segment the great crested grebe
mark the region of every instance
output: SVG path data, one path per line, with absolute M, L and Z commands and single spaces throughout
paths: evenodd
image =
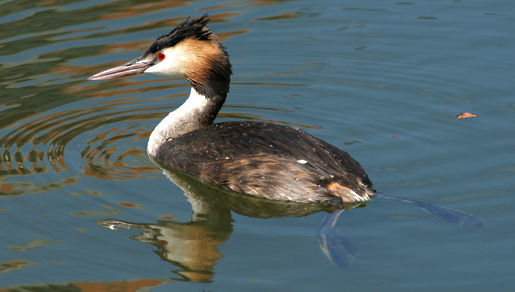
M 206 26 L 208 19 L 206 14 L 198 18 L 189 18 L 168 33 L 157 38 L 141 56 L 123 65 L 109 69 L 91 76 L 89 80 L 105 80 L 142 73 L 152 73 L 166 75 L 184 75 L 191 84 L 191 93 L 185 103 L 167 115 L 151 133 L 147 148 L 148 154 L 162 166 L 186 173 L 218 187 L 239 193 L 272 200 L 321 203 L 327 203 L 340 208 L 345 204 L 369 201 L 375 193 L 370 180 L 360 164 L 347 153 L 301 130 L 282 125 L 258 122 L 233 122 L 213 123 L 227 96 L 232 71 L 227 52 L 219 40 Z

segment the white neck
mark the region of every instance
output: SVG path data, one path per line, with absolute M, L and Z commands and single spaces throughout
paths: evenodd
M 192 87 L 189 98 L 178 108 L 167 115 L 154 129 L 150 136 L 147 148 L 148 153 L 153 157 L 155 157 L 160 146 L 167 141 L 167 139 L 178 137 L 182 135 L 202 127 L 208 126 L 211 122 L 206 123 L 202 117 L 211 110 L 208 109 L 212 106 L 212 101 L 203 95 L 199 93 Z

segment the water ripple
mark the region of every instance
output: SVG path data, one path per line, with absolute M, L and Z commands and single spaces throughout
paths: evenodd
M 46 172 L 52 169 L 57 172 L 67 171 L 67 166 L 64 158 L 66 146 L 70 144 L 75 139 L 86 140 L 80 154 L 85 163 L 82 170 L 85 175 L 108 179 L 125 179 L 143 177 L 156 172 L 156 168 L 148 164 L 146 154 L 141 146 L 149 135 L 149 128 L 141 125 L 141 121 L 151 120 L 155 115 L 145 108 L 138 108 L 122 109 L 120 105 L 126 105 L 132 102 L 124 100 L 115 100 L 108 104 L 101 102 L 93 106 L 83 109 L 70 109 L 52 113 L 46 113 L 29 121 L 22 123 L 12 129 L 0 139 L 2 155 L 0 159 L 0 175 L 23 175 Z

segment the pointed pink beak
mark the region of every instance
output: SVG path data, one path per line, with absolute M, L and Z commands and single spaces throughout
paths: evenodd
M 96 74 L 88 78 L 88 80 L 104 80 L 111 79 L 128 76 L 142 73 L 148 68 L 153 65 L 153 61 L 143 62 L 135 60 L 120 66 L 114 67 Z

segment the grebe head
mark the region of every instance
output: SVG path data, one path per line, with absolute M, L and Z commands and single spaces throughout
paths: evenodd
M 163 75 L 182 75 L 186 77 L 197 92 L 205 96 L 225 96 L 229 89 L 230 76 L 232 72 L 228 56 L 223 46 L 213 33 L 206 26 L 209 18 L 206 14 L 198 18 L 189 18 L 177 26 L 169 33 L 158 37 L 141 56 L 123 65 L 103 71 L 88 78 L 90 80 L 104 80 L 144 73 L 151 73 Z

